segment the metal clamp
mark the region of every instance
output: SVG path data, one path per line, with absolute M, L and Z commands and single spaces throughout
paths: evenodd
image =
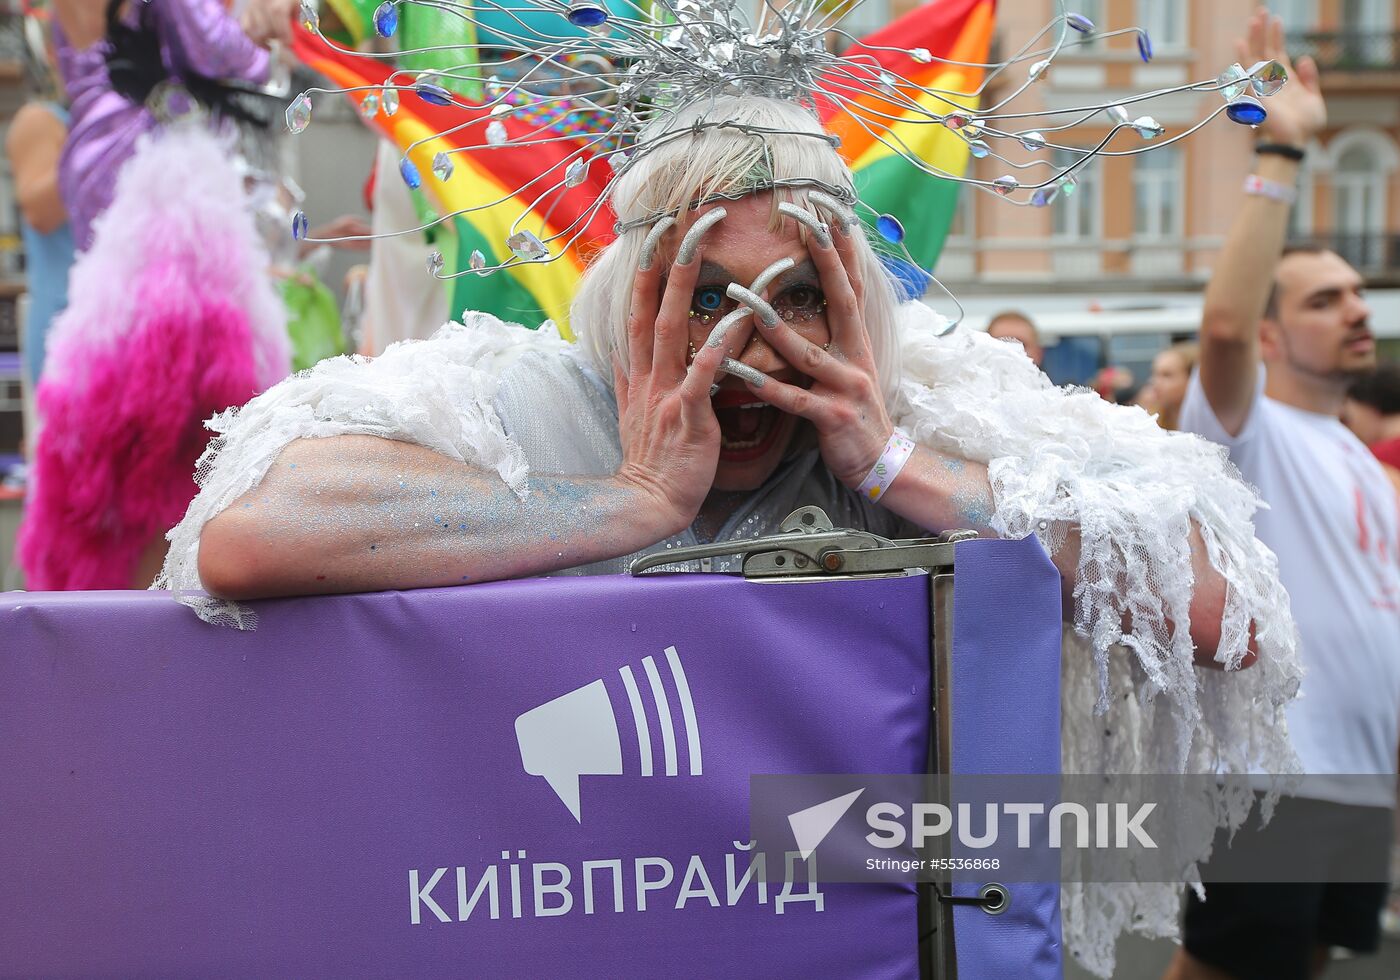
M 634 577 L 656 568 L 699 559 L 736 555 L 743 556 L 742 571 L 745 579 L 826 578 L 837 576 L 886 576 L 907 574 L 910 569 L 952 570 L 955 542 L 977 537 L 976 532 L 959 530 L 928 538 L 890 539 L 865 531 L 833 527 L 828 515 L 818 506 L 805 506 L 791 513 L 780 525 L 780 533 L 757 539 L 717 542 L 646 555 L 634 561 L 629 570 Z

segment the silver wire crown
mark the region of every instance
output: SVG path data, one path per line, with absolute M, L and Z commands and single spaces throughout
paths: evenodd
M 443 272 L 440 256 L 429 268 L 438 278 L 487 273 L 521 263 L 553 262 L 584 237 L 595 212 L 608 201 L 618 176 L 665 142 L 707 129 L 734 128 L 761 140 L 769 136 L 817 137 L 839 144 L 830 134 L 769 130 L 708 118 L 668 130 L 663 120 L 685 105 L 729 95 L 776 98 L 845 111 L 870 136 L 929 176 L 957 181 L 1021 206 L 1044 207 L 1075 190 L 1075 173 L 1096 156 L 1130 156 L 1186 138 L 1223 112 L 1236 123 L 1257 127 L 1268 114 L 1259 99 L 1280 90 L 1288 76 L 1277 61 L 1228 66 L 1217 78 L 1137 94 L 1125 100 L 1030 112 L 1015 112 L 1011 103 L 1046 75 L 1061 52 L 1096 39 L 1132 34 L 1144 63 L 1153 57 L 1151 38 L 1139 27 L 1100 33 L 1089 19 L 1057 3 L 1058 14 L 1008 59 L 987 64 L 935 58 L 927 49 L 869 45 L 838 27 L 860 0 L 829 12 L 820 0 L 796 0 L 783 8 L 765 0 L 756 23 L 732 0 L 660 0 L 654 5 L 622 0 L 637 16 L 619 16 L 598 0 L 537 0 L 525 8 L 491 0 L 383 0 L 373 17 L 377 34 L 393 36 L 402 6 L 425 6 L 480 25 L 481 15 L 504 16 L 519 28 L 483 27 L 505 43 L 459 47 L 445 45 L 387 53 L 351 52 L 326 41 L 340 53 L 384 59 L 457 49 L 472 57 L 449 69 L 425 72 L 394 71 L 378 90 L 375 105 L 390 114 L 404 91 L 432 105 L 461 107 L 469 117 L 447 134 L 479 127 L 484 138 L 452 153 L 484 153 L 503 148 L 573 142 L 579 149 L 496 201 L 454 211 L 402 234 L 417 232 L 457 216 L 494 207 L 520 194 L 534 203 L 511 224 L 506 262 L 489 266 L 479 251 L 461 272 Z M 971 158 L 1001 161 L 1009 172 L 988 181 L 937 168 L 888 132 L 893 123 L 944 127 L 965 141 Z M 539 236 L 523 226 L 534 210 L 549 210 L 552 197 L 583 184 L 600 156 L 611 167 L 604 188 L 584 214 L 553 235 Z M 1224 104 L 1172 138 L 1151 114 L 1136 115 L 1143 104 L 1175 93 L 1219 91 Z M 924 87 L 883 64 L 880 54 L 983 71 L 983 82 L 970 92 Z M 310 122 L 312 94 L 364 92 L 363 88 L 306 89 L 287 109 L 287 128 L 299 134 Z M 993 105 L 968 109 L 1000 75 L 1028 63 L 1025 77 Z M 1102 113 L 1112 121 L 1108 133 L 1090 146 L 1075 145 L 1072 132 Z M 895 215 L 881 214 L 873 222 L 881 240 L 902 251 L 903 226 Z M 857 204 L 850 189 L 790 179 L 765 186 L 808 184 L 849 204 Z M 501 119 L 514 117 L 544 122 L 524 137 L 510 138 Z M 519 15 L 542 11 L 560 16 L 558 33 Z M 414 189 L 423 178 L 406 151 L 399 171 Z M 438 153 L 434 161 L 434 175 L 445 181 L 453 171 L 449 153 Z M 617 235 L 661 219 L 660 214 L 613 226 Z M 319 34 L 316 12 L 303 0 L 302 24 Z M 1043 157 L 1042 150 L 1064 151 L 1072 160 L 1062 167 Z M 1137 146 L 1109 148 L 1125 129 L 1136 135 Z M 293 220 L 293 237 L 305 238 L 308 221 L 300 212 Z M 644 124 L 660 119 L 659 135 L 639 140 Z M 855 44 L 851 56 L 837 56 L 828 45 Z M 482 100 L 471 100 L 459 92 L 479 84 Z

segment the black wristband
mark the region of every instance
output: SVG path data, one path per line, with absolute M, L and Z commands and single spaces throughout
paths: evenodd
M 1262 143 L 1255 146 L 1255 154 L 1260 155 L 1275 155 L 1300 163 L 1305 159 L 1305 150 L 1299 147 L 1284 144 Z

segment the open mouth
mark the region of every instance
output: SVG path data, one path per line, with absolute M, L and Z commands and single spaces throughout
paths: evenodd
M 782 428 L 781 411 L 759 400 L 747 400 L 741 403 L 715 404 L 716 417 L 721 431 L 721 459 L 731 462 L 743 462 L 761 457 L 773 446 Z

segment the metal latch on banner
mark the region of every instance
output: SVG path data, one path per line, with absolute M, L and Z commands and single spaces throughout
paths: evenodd
M 928 538 L 890 539 L 866 531 L 833 527 L 828 515 L 819 507 L 809 506 L 797 509 L 781 523 L 779 534 L 754 539 L 725 541 L 664 551 L 634 560 L 630 568 L 632 576 L 684 562 L 737 555 L 743 557 L 742 572 L 746 578 L 792 578 L 904 574 L 909 569 L 951 570 L 954 563 L 954 545 L 959 541 L 977 537 L 976 532 L 959 530 Z

